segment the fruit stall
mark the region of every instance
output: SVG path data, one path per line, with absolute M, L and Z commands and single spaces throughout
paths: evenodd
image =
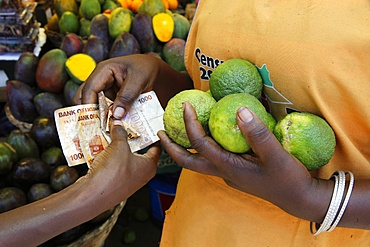
M 10 210 L 46 197 L 69 186 L 88 171 L 87 165 L 68 166 L 63 152 L 55 125 L 54 110 L 73 105 L 72 98 L 79 86 L 90 74 L 99 62 L 110 58 L 134 54 L 146 54 L 162 59 L 177 71 L 185 70 L 183 58 L 185 44 L 195 6 L 191 1 L 169 0 L 59 0 L 32 1 L 9 0 L 0 2 L 0 158 L 0 213 Z M 44 246 L 102 246 L 114 226 L 126 209 L 126 200 L 110 210 L 90 221 L 66 232 L 47 242 Z M 163 220 L 164 210 L 169 207 L 173 199 L 180 167 L 163 151 L 156 177 L 148 185 L 151 207 L 148 211 L 159 226 Z M 143 211 L 140 215 L 136 209 L 134 215 L 129 217 L 143 220 Z M 132 239 L 120 241 L 128 244 Z

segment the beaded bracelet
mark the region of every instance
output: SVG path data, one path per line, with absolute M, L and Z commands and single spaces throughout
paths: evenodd
M 348 204 L 352 191 L 354 183 L 354 177 L 352 172 L 346 172 L 338 170 L 339 171 L 334 172 L 330 179 L 334 179 L 335 181 L 332 198 L 327 212 L 323 221 L 320 225 L 316 232 L 313 231 L 313 222 L 310 223 L 310 227 L 311 233 L 315 236 L 323 232 L 330 232 L 336 227 L 340 220 Z M 344 192 L 345 188 L 346 178 L 345 179 L 346 174 L 350 174 L 350 182 L 344 199 L 343 201 Z

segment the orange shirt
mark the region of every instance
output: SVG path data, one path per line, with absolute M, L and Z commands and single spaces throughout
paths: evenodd
M 327 178 L 337 169 L 348 170 L 354 173 L 355 179 L 370 178 L 370 102 L 370 6 L 368 0 L 346 0 L 340 1 L 326 0 L 301 1 L 247 0 L 231 1 L 201 0 L 198 6 L 188 39 L 185 56 L 187 69 L 193 80 L 196 88 L 205 90 L 209 88 L 209 78 L 214 68 L 225 60 L 235 57 L 247 59 L 258 67 L 264 82 L 264 93 L 262 99 L 265 105 L 277 119 L 292 111 L 307 111 L 323 117 L 335 131 L 337 142 L 335 153 L 329 164 L 315 172 L 315 176 Z M 289 215 L 277 207 L 265 201 L 230 188 L 219 178 L 200 174 L 183 169 L 180 179 L 174 203 L 167 212 L 160 246 L 182 247 L 187 246 L 331 246 L 368 246 L 370 242 L 370 231 L 352 229 L 336 228 L 333 232 L 321 234 L 315 238 L 310 232 L 308 222 Z

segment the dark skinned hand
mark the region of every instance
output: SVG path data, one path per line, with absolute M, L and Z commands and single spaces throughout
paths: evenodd
M 237 111 L 237 122 L 241 131 L 254 151 L 254 155 L 230 153 L 217 144 L 211 137 L 207 136 L 198 120 L 194 108 L 186 101 L 183 105 L 186 130 L 190 141 L 197 154 L 191 153 L 175 143 L 162 130 L 158 133 L 163 146 L 172 158 L 182 167 L 202 173 L 220 177 L 230 186 L 242 191 L 272 202 L 286 211 L 299 217 L 320 222 L 327 208 L 332 193 L 332 183 L 312 178 L 306 168 L 295 158 L 283 149 L 275 137 L 255 114 L 244 106 Z M 308 210 L 316 206 L 315 212 L 319 210 L 316 200 L 317 196 L 327 199 L 318 215 L 312 215 Z
M 114 116 L 118 119 L 123 117 L 125 113 L 129 111 L 134 101 L 138 98 L 141 93 L 155 90 L 163 108 L 171 97 L 180 91 L 192 87 L 192 83 L 188 75 L 184 73 L 179 73 L 162 60 L 150 55 L 140 54 L 134 55 L 123 56 L 105 60 L 99 63 L 87 80 L 80 86 L 73 99 L 73 104 L 80 104 L 97 103 L 97 96 L 99 92 L 103 91 L 106 97 L 114 100 L 113 108 Z

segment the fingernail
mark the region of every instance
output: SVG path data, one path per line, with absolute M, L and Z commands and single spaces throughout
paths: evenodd
M 121 119 L 123 116 L 125 112 L 124 108 L 120 107 L 116 107 L 116 109 L 115 109 L 113 114 L 114 118 Z
M 113 125 L 122 126 L 123 126 L 122 121 L 118 120 L 113 120 Z
M 249 109 L 248 109 L 245 107 L 241 107 L 238 109 L 238 113 L 240 118 L 243 122 L 250 122 L 253 118 L 253 116 Z
M 182 109 L 185 110 L 186 106 L 186 102 L 182 102 Z

